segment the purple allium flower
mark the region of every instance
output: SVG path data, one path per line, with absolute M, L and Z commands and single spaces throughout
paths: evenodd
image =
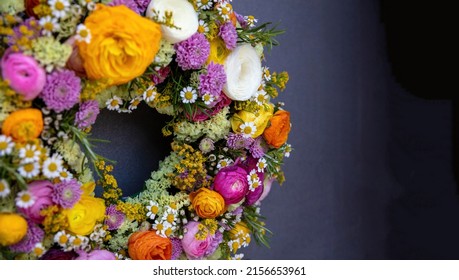
M 253 157 L 256 158 L 260 158 L 264 156 L 268 149 L 265 142 L 264 141 L 261 136 L 257 138 L 256 138 L 253 143 L 250 147 L 250 151 Z
M 198 69 L 205 63 L 210 53 L 210 44 L 204 35 L 200 33 L 196 33 L 188 39 L 174 45 L 175 50 L 177 55 L 176 60 L 178 64 L 183 70 Z
M 81 186 L 75 178 L 71 180 L 62 182 L 55 185 L 53 190 L 52 199 L 54 203 L 58 204 L 65 209 L 71 208 L 77 203 L 80 198 L 82 194 Z
M 241 134 L 230 133 L 227 140 L 227 146 L 231 149 L 248 149 L 252 146 L 253 146 L 254 141 L 253 138 L 246 138 Z
M 28 220 L 27 223 L 28 226 L 26 235 L 20 242 L 13 245 L 9 247 L 12 251 L 16 252 L 20 252 L 27 253 L 29 252 L 35 247 L 36 243 L 41 242 L 44 237 L 44 232 L 39 226 L 32 222 L 33 221 Z
M 59 249 L 55 248 L 50 248 L 42 257 L 41 255 L 40 260 L 73 260 L 78 256 L 76 252 L 72 251 L 65 252 Z
M 211 63 L 207 67 L 207 73 L 199 75 L 199 80 L 200 82 L 198 88 L 201 96 L 207 93 L 209 93 L 216 97 L 216 101 L 218 102 L 224 85 L 226 82 L 226 76 L 225 71 L 223 65 Z
M 56 71 L 48 75 L 46 83 L 41 96 L 45 103 L 48 108 L 52 109 L 58 113 L 71 108 L 79 101 L 80 94 L 81 88 L 81 82 L 80 78 L 76 76 L 74 72 L 69 70 L 64 70 L 60 71 Z
M 139 8 L 137 2 L 134 0 L 111 0 L 113 1 L 109 3 L 108 6 L 118 6 L 123 5 L 130 9 L 138 14 L 141 14 L 142 12 Z
M 105 223 L 108 227 L 108 230 L 115 230 L 119 228 L 121 226 L 125 219 L 125 215 L 120 211 L 116 210 L 116 205 L 110 205 L 106 210 L 106 216 L 108 216 L 105 221 Z
M 230 20 L 224 24 L 220 26 L 219 34 L 218 35 L 222 38 L 225 43 L 227 49 L 231 50 L 235 49 L 237 42 L 237 33 L 236 29 Z
M 146 10 L 151 1 L 152 0 L 134 0 L 136 3 L 138 7 L 138 10 L 141 12 L 139 13 L 144 13 Z
M 178 238 L 171 238 L 172 248 L 172 253 L 171 260 L 176 260 L 179 258 L 183 251 L 183 246 L 182 248 L 181 240 Z
M 75 123 L 80 129 L 84 129 L 94 124 L 100 111 L 98 102 L 95 100 L 91 100 L 85 102 L 81 104 L 79 110 L 76 114 L 75 119 Z

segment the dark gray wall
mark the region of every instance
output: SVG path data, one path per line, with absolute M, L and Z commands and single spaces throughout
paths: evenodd
M 287 181 L 282 187 L 275 185 L 270 195 L 263 203 L 262 212 L 267 218 L 267 225 L 274 233 L 270 249 L 252 245 L 245 251 L 248 259 L 439 259 L 459 257 L 459 203 L 452 168 L 452 106 L 450 101 L 429 101 L 417 98 L 401 88 L 393 79 L 386 54 L 384 28 L 380 20 L 378 0 L 254 0 L 248 1 L 234 0 L 235 10 L 243 14 L 253 14 L 262 22 L 269 21 L 278 22 L 287 33 L 279 37 L 281 46 L 274 49 L 268 57 L 267 65 L 274 71 L 289 70 L 291 81 L 280 98 L 292 114 L 293 129 L 289 140 L 295 151 L 285 165 Z M 143 182 L 157 166 L 157 161 L 168 153 L 168 141 L 160 138 L 160 116 L 146 107 L 127 117 L 104 111 L 93 131 L 97 137 L 110 139 L 112 144 L 101 147 L 100 151 L 110 158 L 120 161 L 116 174 L 126 193 L 131 194 L 141 189 Z

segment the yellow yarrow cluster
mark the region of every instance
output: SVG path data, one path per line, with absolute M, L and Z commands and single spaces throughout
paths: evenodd
M 198 231 L 195 236 L 197 240 L 202 240 L 206 239 L 208 235 L 214 235 L 218 229 L 218 222 L 214 219 L 204 219 L 198 226 Z
M 44 220 L 42 224 L 46 233 L 55 233 L 61 230 L 68 228 L 68 221 L 66 215 L 61 212 L 59 207 L 57 205 L 53 205 L 49 207 L 42 210 L 41 210 L 40 214 L 44 217 Z
M 97 80 L 88 80 L 85 82 L 81 92 L 80 98 L 82 101 L 93 100 L 95 99 L 97 95 L 103 91 L 108 88 L 108 87 L 111 83 L 109 79 L 101 79 Z
M 101 160 L 96 163 L 96 168 L 101 172 L 101 177 L 97 184 L 102 186 L 104 191 L 102 195 L 104 199 L 107 206 L 111 204 L 116 204 L 122 195 L 122 191 L 119 187 L 116 178 L 110 173 L 114 170 L 112 165 L 106 165 L 105 161 Z
M 129 220 L 135 220 L 139 222 L 140 223 L 146 220 L 146 208 L 140 203 L 131 203 L 119 201 L 116 208 L 119 211 L 123 212 Z
M 195 188 L 196 183 L 200 183 L 199 187 L 206 187 L 210 185 L 210 183 L 207 178 L 206 170 L 204 164 L 206 159 L 203 155 L 199 150 L 195 150 L 192 146 L 185 144 L 181 144 L 174 142 L 172 145 L 172 150 L 177 153 L 177 155 L 182 158 L 179 163 L 175 165 L 175 172 L 169 175 L 173 185 L 179 189 L 183 191 L 187 190 L 191 190 Z
M 33 8 L 33 11 L 39 18 L 47 16 L 50 16 L 52 13 L 51 7 L 47 4 L 47 0 L 40 0 L 40 4 Z

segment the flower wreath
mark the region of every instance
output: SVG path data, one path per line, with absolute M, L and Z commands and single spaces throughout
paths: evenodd
M 272 73 L 262 65 L 264 47 L 278 45 L 274 37 L 282 32 L 263 24 L 256 27 L 257 20 L 252 16 L 242 16 L 234 12 L 230 3 L 224 0 L 33 0 L 2 0 L 0 4 L 1 63 L 0 102 L 0 259 L 222 259 L 241 258 L 237 251 L 250 243 L 251 237 L 266 245 L 269 234 L 259 213 L 260 202 L 267 194 L 274 180 L 285 181 L 281 167 L 284 158 L 289 156 L 291 148 L 286 142 L 291 127 L 289 113 L 271 101 L 286 87 L 288 73 Z M 129 114 L 142 102 L 171 117 L 162 130 L 165 136 L 173 135 L 172 152 L 146 182 L 144 191 L 133 197 L 124 198 L 112 173 L 113 166 L 94 152 L 90 132 L 101 108 Z M 95 186 L 101 188 L 101 198 L 94 195 Z

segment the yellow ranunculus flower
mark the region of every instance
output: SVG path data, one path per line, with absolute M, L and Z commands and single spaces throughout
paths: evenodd
M 105 215 L 105 205 L 103 199 L 93 197 L 91 194 L 93 192 L 95 184 L 91 182 L 82 186 L 83 193 L 79 201 L 75 204 L 73 208 L 64 210 L 64 213 L 67 217 L 69 225 L 67 229 L 71 232 L 78 235 L 87 235 L 91 233 L 97 223 L 103 220 Z
M 210 42 L 210 53 L 207 62 L 208 65 L 211 61 L 212 62 L 223 65 L 225 60 L 226 59 L 230 52 L 226 47 L 226 46 L 223 40 L 217 37 L 211 41 Z
M 8 246 L 13 245 L 17 243 L 23 239 L 27 232 L 27 221 L 21 216 L 17 214 L 11 213 L 0 213 L 0 246 Z
M 125 6 L 118 6 L 110 7 L 100 4 L 98 4 L 95 10 L 85 20 L 84 25 L 89 29 L 91 38 L 89 43 L 82 41 L 78 43 L 79 51 L 83 61 L 83 65 L 89 78 L 92 79 L 109 79 L 112 85 L 117 85 L 125 83 L 143 74 L 148 66 L 150 65 L 159 49 L 161 36 L 160 25 L 137 14 Z
M 273 115 L 274 109 L 273 104 L 263 106 L 258 112 L 251 112 L 243 110 L 236 113 L 232 116 L 231 121 L 232 128 L 235 133 L 240 133 L 241 131 L 240 126 L 245 123 L 253 122 L 256 128 L 255 134 L 254 132 L 251 138 L 256 138 L 261 135 L 262 135 L 264 131 L 267 126 L 269 121 Z

